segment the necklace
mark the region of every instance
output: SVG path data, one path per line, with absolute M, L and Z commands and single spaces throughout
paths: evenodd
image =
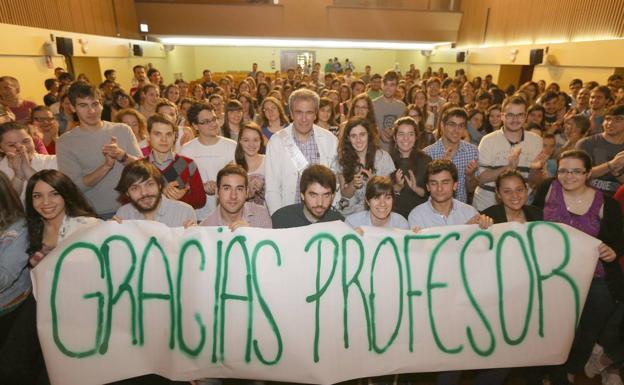
M 584 201 L 583 197 L 577 198 L 568 197 L 567 201 L 566 208 L 569 211 L 573 211 L 573 208 L 579 208 L 580 205 L 584 203 Z M 564 204 L 566 200 L 564 197 Z

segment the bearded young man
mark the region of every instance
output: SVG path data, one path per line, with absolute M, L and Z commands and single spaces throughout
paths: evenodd
M 166 183 L 164 178 L 158 168 L 145 159 L 141 159 L 128 164 L 124 169 L 118 184 L 115 189 L 124 197 L 131 201 L 119 208 L 114 218 L 119 221 L 124 220 L 150 220 L 159 222 L 171 227 L 187 227 L 197 223 L 194 209 L 189 205 L 183 202 L 168 199 L 163 194 Z

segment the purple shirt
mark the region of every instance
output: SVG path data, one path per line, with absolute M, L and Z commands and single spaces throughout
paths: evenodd
M 563 194 L 563 189 L 561 184 L 558 180 L 554 180 L 551 185 L 551 191 L 544 208 L 544 220 L 567 224 L 596 238 L 600 231 L 600 211 L 604 202 L 602 191 L 595 190 L 594 198 L 590 207 L 585 214 L 579 215 L 569 212 L 566 206 Z M 605 277 L 605 272 L 602 263 L 598 263 L 593 277 Z
M 268 228 L 272 228 L 272 222 L 266 207 L 251 202 L 247 202 L 243 205 L 241 218 L 250 224 L 251 227 Z M 209 214 L 200 224 L 200 226 L 227 226 L 221 215 L 220 207 L 218 205 L 214 211 Z

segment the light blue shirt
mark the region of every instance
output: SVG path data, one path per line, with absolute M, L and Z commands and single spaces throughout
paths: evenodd
M 431 204 L 431 196 L 428 201 L 415 207 L 410 213 L 408 217 L 408 220 L 410 228 L 417 226 L 422 229 L 423 228 L 456 225 L 461 225 L 465 224 L 476 215 L 479 213 L 475 208 L 456 199 L 453 199 L 451 211 L 448 216 L 446 216 L 436 211 Z
M 25 253 L 28 246 L 28 233 L 25 220 L 20 219 L 4 230 L 0 231 L 0 315 L 14 308 L 13 306 L 9 306 L 16 298 L 30 291 L 31 287 L 30 273 L 28 267 L 28 262 L 29 256 Z
M 346 217 L 345 222 L 354 229 L 358 227 L 365 226 L 373 226 L 371 221 L 370 214 L 370 210 L 365 210 L 350 215 Z M 409 229 L 408 222 L 404 217 L 397 213 L 391 212 L 389 221 L 384 227 L 403 229 Z

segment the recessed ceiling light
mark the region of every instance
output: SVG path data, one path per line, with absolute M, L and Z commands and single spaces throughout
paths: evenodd
M 163 44 L 189 46 L 239 46 L 262 47 L 285 47 L 308 48 L 349 48 L 372 49 L 405 50 L 431 50 L 436 48 L 437 46 L 450 44 L 447 42 L 410 42 L 388 41 L 341 40 L 301 39 L 240 38 L 224 37 L 167 37 L 161 36 L 160 40 Z

